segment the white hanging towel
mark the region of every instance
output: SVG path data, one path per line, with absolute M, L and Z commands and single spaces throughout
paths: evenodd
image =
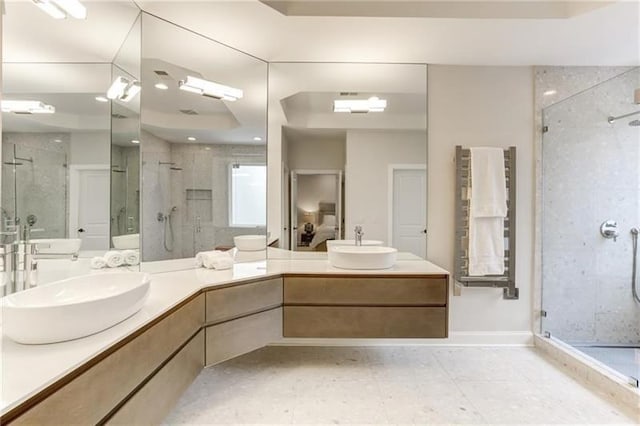
M 507 200 L 506 181 L 504 165 L 504 153 L 502 148 L 490 148 L 481 147 L 470 149 L 471 185 L 469 224 L 469 276 L 504 275 L 504 219 L 507 215 Z

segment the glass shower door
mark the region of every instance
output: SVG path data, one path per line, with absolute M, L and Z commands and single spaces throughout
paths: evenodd
M 543 140 L 542 272 L 544 317 L 542 323 L 542 331 L 569 344 L 627 376 L 640 378 L 640 303 L 634 301 L 631 288 L 633 255 L 631 230 L 640 226 L 640 121 L 640 114 L 609 121 L 609 117 L 616 117 L 639 111 L 640 107 L 633 102 L 634 90 L 640 87 L 640 69 L 635 69 L 547 108 L 543 112 L 545 130 Z

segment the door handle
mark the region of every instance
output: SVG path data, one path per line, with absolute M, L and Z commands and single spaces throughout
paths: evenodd
M 423 234 L 427 234 L 427 229 L 423 229 L 425 230 L 421 231 Z
M 77 232 L 82 233 L 86 232 L 85 231 L 85 229 L 83 228 L 79 228 L 77 231 Z

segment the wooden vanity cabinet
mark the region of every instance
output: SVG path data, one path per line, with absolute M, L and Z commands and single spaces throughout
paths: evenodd
M 448 281 L 446 275 L 438 276 L 389 276 L 385 277 L 348 275 L 340 276 L 302 276 L 286 275 L 284 279 L 283 337 L 333 338 L 447 338 Z
M 282 338 L 282 317 L 283 283 L 281 277 L 233 286 L 216 288 L 206 292 L 205 338 L 206 354 L 205 365 L 212 365 L 235 357 L 265 346 Z

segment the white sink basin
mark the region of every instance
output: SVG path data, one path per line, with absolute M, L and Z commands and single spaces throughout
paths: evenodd
M 236 248 L 241 251 L 258 251 L 266 249 L 266 235 L 243 235 L 234 237 L 234 243 Z
M 134 249 L 139 249 L 139 234 L 126 234 L 128 235 L 113 236 L 112 240 L 114 248 L 119 250 Z
M 50 254 L 61 254 L 78 255 L 82 241 L 81 239 L 32 239 L 30 242 L 41 245 L 38 249 L 38 253 L 43 255 Z
M 352 240 L 327 240 L 327 249 L 329 250 L 334 247 L 339 246 L 355 246 L 355 240 L 351 239 Z M 383 246 L 383 241 L 375 240 L 362 240 L 362 246 Z
M 147 296 L 151 280 L 149 274 L 116 272 L 85 275 L 59 281 L 10 295 L 0 299 L 3 316 L 2 328 L 4 333 L 14 341 L 25 344 L 39 344 L 52 343 L 75 339 L 93 334 L 108 328 L 126 319 L 140 310 Z
M 375 246 L 334 246 L 328 253 L 328 259 L 330 264 L 336 268 L 347 269 L 387 269 L 393 267 L 397 258 L 397 249 L 389 247 Z

